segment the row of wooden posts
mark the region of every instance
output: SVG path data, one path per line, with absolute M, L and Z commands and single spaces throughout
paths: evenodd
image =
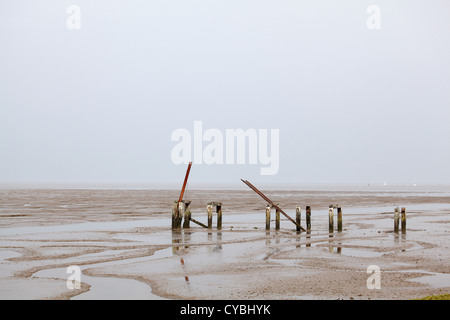
M 394 232 L 397 233 L 399 232 L 399 220 L 401 219 L 401 231 L 402 233 L 406 233 L 406 210 L 403 206 L 401 209 L 401 218 L 399 216 L 399 208 L 397 207 L 394 212 Z
M 222 202 L 211 202 L 207 204 L 207 226 L 191 217 L 190 202 L 184 200 L 180 202 L 175 200 L 173 204 L 172 213 L 172 229 L 189 228 L 191 221 L 205 228 L 212 229 L 212 224 L 213 208 L 216 207 L 217 219 L 217 229 L 222 230 Z M 342 208 L 337 205 L 329 205 L 329 231 L 331 234 L 334 230 L 334 209 L 337 209 L 337 231 L 342 232 Z M 401 232 L 406 234 L 406 209 L 401 207 L 401 216 L 398 206 L 394 212 L 394 232 L 399 233 L 399 223 L 401 220 Z M 311 229 L 311 206 L 306 206 L 306 229 L 309 233 Z M 266 230 L 270 230 L 271 214 L 272 205 L 268 204 L 266 207 Z M 297 224 L 296 231 L 300 232 L 301 218 L 301 207 L 296 207 L 296 222 Z M 280 230 L 280 211 L 275 207 L 275 229 Z M 183 217 L 185 219 L 182 226 Z
M 334 209 L 337 208 L 337 231 L 340 232 L 342 231 L 342 210 L 340 206 L 331 205 L 329 208 L 329 231 L 333 233 L 334 227 Z M 311 230 L 311 207 L 306 205 L 306 230 L 309 231 Z M 270 205 L 266 205 L 266 230 L 270 230 L 271 208 L 273 207 Z M 276 230 L 280 229 L 280 211 L 276 209 L 275 214 L 275 228 Z M 301 226 L 301 207 L 296 207 L 296 223 Z M 297 225 L 296 231 L 301 231 Z
M 172 229 L 176 229 L 180 228 L 184 217 L 183 228 L 190 228 L 190 221 L 191 221 L 205 228 L 212 229 L 212 224 L 213 208 L 216 207 L 217 219 L 217 229 L 220 230 L 222 229 L 222 202 L 211 202 L 207 204 L 207 211 L 208 221 L 206 225 L 192 218 L 191 214 L 190 205 L 190 201 L 186 201 L 184 200 L 180 202 L 175 200 L 173 204 L 172 211 Z

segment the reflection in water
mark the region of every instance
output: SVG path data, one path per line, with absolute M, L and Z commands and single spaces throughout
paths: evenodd
M 283 233 L 278 231 L 279 230 L 275 230 L 273 234 L 273 237 L 270 237 L 271 233 L 270 230 L 266 230 L 265 235 L 266 233 L 266 238 L 265 242 L 267 246 L 268 245 L 272 244 L 272 239 L 276 240 L 275 241 L 274 243 L 276 244 L 280 244 L 281 238 Z
M 310 238 L 311 230 L 309 229 L 311 228 L 307 229 L 307 234 L 306 238 L 309 240 Z M 311 247 L 311 244 L 308 240 L 308 244 L 307 242 L 306 247 Z
M 182 267 L 185 272 L 185 280 L 187 284 L 188 286 L 189 284 L 189 278 L 187 274 L 186 273 L 185 267 L 184 258 L 183 256 L 180 256 L 180 260 Z
M 401 240 L 403 242 L 404 242 L 407 240 L 407 236 L 406 233 L 399 233 L 401 234 L 394 232 L 393 231 L 394 238 L 394 242 L 397 243 Z
M 191 238 L 194 231 L 180 229 L 178 230 L 172 230 L 172 250 L 173 254 L 179 254 L 181 249 L 188 249 L 192 245 L 191 241 L 193 240 Z M 222 234 L 221 230 L 216 232 L 207 232 L 207 238 L 208 242 L 216 242 L 217 244 L 216 246 L 212 247 L 212 251 L 218 251 L 222 250 Z M 217 237 L 214 241 L 214 234 Z
M 399 242 L 399 237 L 398 233 L 395 232 L 393 233 L 394 237 L 394 242 L 397 243 Z
M 190 285 L 188 276 L 186 270 L 184 256 L 180 253 L 180 249 L 182 248 L 184 243 L 184 248 L 189 248 L 189 246 L 185 244 L 190 243 L 191 237 L 191 232 L 183 230 L 172 230 L 172 244 L 174 244 L 172 247 L 172 253 L 175 255 L 180 254 L 180 262 L 182 268 L 184 272 L 185 276 L 184 276 L 186 284 L 189 288 Z M 182 244 L 180 245 L 175 245 L 177 244 Z
M 180 230 L 172 230 L 172 244 L 177 244 L 181 243 L 183 235 L 183 232 Z M 173 245 L 172 248 L 173 255 L 174 254 L 176 254 L 180 249 L 180 247 L 178 246 Z
M 334 239 L 335 240 L 331 239 L 329 241 L 329 252 L 331 253 L 335 252 L 333 253 L 341 254 L 342 252 L 342 242 L 340 239 L 342 234 L 338 233 L 335 239 L 334 236 L 334 234 L 330 234 L 330 238 L 334 238 Z M 337 242 L 337 245 L 334 243 Z M 336 248 L 336 251 L 333 250 Z
M 193 231 L 187 230 L 180 229 L 176 230 L 172 230 L 172 251 L 173 255 L 178 255 L 180 258 L 180 262 L 184 275 L 185 282 L 190 290 L 190 282 L 188 274 L 187 266 L 188 264 L 185 258 L 183 249 L 188 249 L 191 245 L 191 238 Z M 216 246 L 209 246 L 213 252 L 222 252 L 222 232 L 218 231 L 219 232 L 208 232 L 207 237 L 208 241 L 213 241 L 213 235 L 216 235 Z

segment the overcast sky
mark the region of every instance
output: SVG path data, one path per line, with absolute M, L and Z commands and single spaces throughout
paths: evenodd
M 0 182 L 106 182 L 133 183 L 182 182 L 187 165 L 172 163 L 171 152 L 176 143 L 170 140 L 173 130 L 184 128 L 193 133 L 194 121 L 202 121 L 203 131 L 212 128 L 224 133 L 228 129 L 280 129 L 279 171 L 276 175 L 260 176 L 260 165 L 193 165 L 190 181 L 215 183 L 238 182 L 240 178 L 267 183 L 384 183 L 450 183 L 450 4 L 448 0 L 345 1 L 245 0 L 136 0 L 132 1 L 102 0 L 12 0 L 0 2 Z M 370 30 L 367 26 L 369 4 L 380 8 L 380 29 Z M 80 29 L 69 29 L 66 22 L 73 16 L 66 10 L 72 4 L 81 9 Z

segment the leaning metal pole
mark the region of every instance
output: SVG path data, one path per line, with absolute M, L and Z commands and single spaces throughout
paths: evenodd
M 185 189 L 188 179 L 190 171 L 192 164 L 192 162 L 189 162 L 187 170 L 184 181 L 180 195 L 178 202 L 179 204 L 182 201 Z
M 172 210 L 172 229 L 176 229 L 181 227 L 181 222 L 183 218 L 182 216 L 184 209 L 185 208 L 180 209 L 183 199 L 184 194 L 188 179 L 192 163 L 193 162 L 189 162 L 184 181 L 178 201 L 173 204 L 174 206 Z
M 280 212 L 287 218 L 292 222 L 299 228 L 303 231 L 307 231 L 302 227 L 294 220 L 285 213 L 279 206 L 274 203 L 260 191 L 248 181 L 246 180 L 241 179 L 242 183 L 243 182 L 253 190 L 266 201 L 273 207 Z

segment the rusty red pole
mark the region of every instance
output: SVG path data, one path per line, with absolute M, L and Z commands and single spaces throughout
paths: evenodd
M 192 162 L 189 162 L 185 178 L 181 192 L 180 197 L 178 203 L 180 203 L 182 201 L 185 189 L 189 175 L 192 164 Z

